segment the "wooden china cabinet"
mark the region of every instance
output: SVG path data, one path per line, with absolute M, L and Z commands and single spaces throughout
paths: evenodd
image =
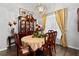
M 18 19 L 18 33 L 21 39 L 23 36 L 30 35 L 34 32 L 34 28 L 35 24 L 34 26 L 36 20 L 34 19 L 32 15 L 29 15 L 25 16 L 19 16 Z

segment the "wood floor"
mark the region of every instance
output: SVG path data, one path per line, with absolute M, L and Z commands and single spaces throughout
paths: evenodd
M 79 50 L 77 50 L 69 48 L 64 48 L 58 45 L 56 45 L 56 55 L 54 56 L 79 56 Z M 16 47 L 14 46 L 12 47 L 10 48 L 12 49 L 8 49 L 4 51 L 2 51 L 0 52 L 0 56 L 17 56 L 16 53 L 17 55 L 16 51 Z

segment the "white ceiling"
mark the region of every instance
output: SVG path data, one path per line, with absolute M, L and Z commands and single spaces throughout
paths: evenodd
M 33 11 L 36 15 L 36 12 L 35 7 L 39 5 L 40 3 L 0 3 L 0 7 L 4 7 L 5 8 L 10 12 L 14 12 L 19 11 L 19 8 L 23 8 L 28 10 L 31 11 Z M 52 12 L 59 9 L 63 8 L 74 8 L 74 5 L 75 6 L 79 6 L 79 4 L 77 3 L 42 3 L 40 4 L 46 7 L 47 11 L 47 13 Z M 72 6 L 73 6 L 73 7 L 72 7 Z
M 21 8 L 21 7 L 26 9 L 29 10 L 35 11 L 35 7 L 41 3 L 0 3 L 0 7 L 4 7 L 8 9 L 13 10 L 17 8 L 15 7 L 20 8 Z M 76 3 L 69 3 L 71 4 L 67 3 L 42 3 L 42 5 L 44 5 L 47 9 L 49 12 L 52 8 L 52 11 L 58 8 L 62 8 L 61 7 L 65 8 L 71 6 L 77 6 L 75 5 L 79 6 L 79 4 L 78 3 L 74 4 Z

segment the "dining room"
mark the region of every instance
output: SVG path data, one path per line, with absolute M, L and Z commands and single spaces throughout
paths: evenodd
M 79 4 L 77 3 L 0 3 L 0 20 L 1 18 L 0 25 L 0 55 L 3 56 L 78 56 L 79 54 L 79 44 L 78 46 L 79 40 L 78 40 L 79 38 L 79 30 L 78 32 L 79 25 L 78 27 L 79 21 L 78 23 L 79 17 L 79 6 L 78 8 Z

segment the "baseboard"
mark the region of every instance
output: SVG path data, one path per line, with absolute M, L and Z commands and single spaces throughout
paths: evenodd
M 74 49 L 79 50 L 79 48 L 71 46 L 67 46 L 70 48 Z M 7 50 L 7 46 L 6 48 L 0 49 L 0 51 L 2 51 Z M 13 43 L 12 47 L 14 45 Z M 58 45 L 60 45 L 59 43 Z M 57 43 L 56 42 L 56 44 L 57 44 Z
M 6 48 L 0 49 L 0 51 L 2 51 L 7 50 L 7 46 Z
M 2 51 L 7 50 L 8 46 L 6 48 L 0 49 L 0 51 Z M 16 45 L 14 44 L 10 45 L 12 46 Z
M 70 48 L 74 49 L 79 50 L 79 48 L 71 46 L 67 46 Z
M 68 48 L 70 48 L 74 49 L 79 50 L 79 48 L 77 47 L 72 46 L 68 45 Z M 57 43 L 55 44 L 59 45 L 61 44 Z

